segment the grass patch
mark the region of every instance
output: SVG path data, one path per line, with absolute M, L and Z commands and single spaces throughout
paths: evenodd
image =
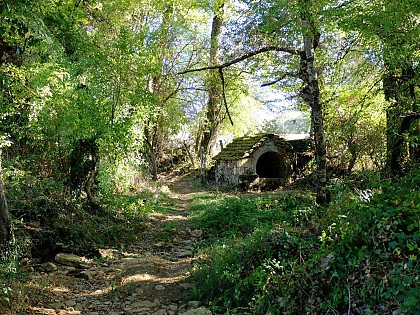
M 291 192 L 273 196 L 273 195 L 264 196 L 244 195 L 235 197 L 224 195 L 220 195 L 215 198 L 199 198 L 195 199 L 190 207 L 192 214 L 192 219 L 193 223 L 202 229 L 209 238 L 225 238 L 243 236 L 252 233 L 254 230 L 279 225 L 277 224 L 298 226 L 305 225 L 313 210 L 313 205 L 310 197 L 303 194 Z

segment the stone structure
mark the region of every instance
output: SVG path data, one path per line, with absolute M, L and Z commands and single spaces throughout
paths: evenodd
M 230 143 L 218 154 L 213 159 L 216 161 L 215 174 L 217 184 L 226 184 L 232 186 L 242 186 L 247 188 L 250 184 L 256 180 L 264 178 L 276 179 L 276 184 L 282 184 L 286 183 L 293 173 L 298 171 L 299 165 L 302 164 L 302 156 L 310 147 L 310 139 L 292 140 L 286 140 L 275 134 L 258 134 L 251 136 L 247 136 L 235 139 Z

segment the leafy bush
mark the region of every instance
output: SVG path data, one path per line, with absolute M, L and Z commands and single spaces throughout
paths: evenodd
M 257 197 L 242 196 L 238 197 L 221 196 L 216 199 L 199 199 L 194 202 L 191 208 L 193 212 L 195 222 L 203 229 L 210 238 L 206 243 L 210 245 L 202 251 L 206 258 L 200 261 L 195 265 L 193 274 L 196 284 L 194 294 L 196 298 L 204 300 L 211 300 L 216 311 L 240 308 L 239 314 L 243 311 L 243 307 L 248 307 L 248 302 L 252 300 L 266 281 L 264 271 L 260 267 L 268 263 L 267 257 L 277 257 L 279 252 L 286 256 L 295 249 L 295 237 L 286 231 L 292 231 L 300 235 L 300 230 L 314 213 L 313 205 L 310 197 L 290 192 L 275 196 Z
M 10 303 L 13 303 L 13 299 L 18 295 L 15 284 L 20 282 L 21 278 L 21 274 L 19 271 L 20 259 L 27 249 L 27 247 L 23 240 L 16 238 L 13 233 L 12 236 L 8 243 L 1 246 L 0 251 L 0 298 L 0 313 L 4 309 L 2 308 L 9 309 Z
M 420 212 L 420 196 L 418 192 L 420 184 L 420 175 L 410 176 L 395 184 L 384 183 L 380 192 L 374 194 L 370 200 L 364 203 L 350 204 L 354 209 L 346 224 L 342 224 L 334 230 L 342 229 L 342 233 L 337 233 L 324 247 L 332 252 L 336 258 L 331 270 L 332 274 L 338 278 L 333 287 L 334 291 L 346 285 L 353 293 L 353 301 L 357 304 L 362 304 L 365 311 L 385 313 L 398 309 L 409 314 L 416 314 L 416 307 L 420 302 L 420 288 L 417 274 L 420 274 L 420 267 L 418 261 L 420 257 L 419 244 L 420 236 L 419 232 Z M 347 303 L 342 302 L 342 308 Z
M 303 251 L 314 249 L 315 239 L 309 239 L 305 244 L 296 236 L 287 232 L 282 228 L 274 229 L 267 228 L 263 230 L 257 230 L 244 238 L 230 239 L 211 246 L 202 252 L 206 258 L 195 265 L 193 273 L 196 284 L 194 295 L 197 298 L 210 300 L 215 310 L 219 312 L 229 310 L 233 312 L 237 310 L 240 314 L 251 306 L 250 301 L 262 302 L 263 293 L 267 290 L 267 285 L 278 272 L 285 272 L 305 255 Z M 301 256 L 295 254 L 300 252 Z M 297 234 L 301 233 L 296 229 Z
M 198 298 L 210 297 L 217 312 L 264 314 L 341 314 L 351 312 L 357 314 L 383 314 L 392 313 L 419 314 L 420 294 L 419 278 L 420 236 L 420 174 L 414 174 L 392 184 L 385 182 L 366 191 L 359 185 L 343 185 L 336 190 L 335 199 L 328 208 L 321 211 L 309 211 L 304 220 L 296 218 L 302 205 L 284 210 L 283 214 L 260 229 L 250 229 L 250 222 L 258 223 L 265 222 L 256 210 L 258 199 L 236 201 L 247 206 L 239 210 L 229 205 L 232 200 L 219 203 L 219 208 L 215 209 L 217 202 L 212 204 L 208 202 L 211 214 L 203 215 L 205 226 L 216 235 L 229 235 L 225 228 L 242 232 L 233 234 L 238 238 L 213 240 L 211 245 L 203 251 L 205 259 L 196 265 L 194 275 L 197 282 L 195 293 Z M 232 223 L 227 212 L 232 208 L 241 222 Z M 225 223 L 218 225 L 213 224 L 218 216 Z M 254 207 L 247 203 L 255 203 Z
M 36 176 L 30 171 L 18 166 L 14 163 L 9 163 L 3 172 L 10 213 L 19 228 L 14 230 L 17 239 L 31 239 L 31 253 L 24 254 L 48 259 L 60 249 L 55 246 L 59 243 L 77 254 L 91 255 L 96 249 L 104 247 L 114 247 L 124 243 L 134 241 L 139 231 L 143 229 L 144 216 L 153 209 L 150 203 L 144 203 L 141 197 L 128 196 L 124 197 L 118 196 L 105 200 L 107 204 L 96 204 L 73 194 L 69 190 L 64 184 L 51 178 Z

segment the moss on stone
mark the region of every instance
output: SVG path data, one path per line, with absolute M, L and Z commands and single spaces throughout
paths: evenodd
M 225 161 L 232 161 L 247 158 L 252 156 L 255 151 L 259 148 L 263 146 L 268 142 L 273 142 L 276 146 L 280 147 L 284 147 L 285 151 L 289 152 L 293 149 L 291 145 L 284 139 L 277 135 L 268 133 L 263 133 L 250 136 L 246 136 L 235 139 L 230 143 L 218 154 L 213 158 L 214 160 Z

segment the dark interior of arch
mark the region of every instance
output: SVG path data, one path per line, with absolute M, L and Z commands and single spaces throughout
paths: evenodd
M 257 175 L 261 178 L 283 178 L 287 177 L 287 168 L 286 164 L 287 162 L 285 157 L 280 154 L 276 152 L 267 152 L 262 154 L 258 160 L 256 166 L 256 171 Z

